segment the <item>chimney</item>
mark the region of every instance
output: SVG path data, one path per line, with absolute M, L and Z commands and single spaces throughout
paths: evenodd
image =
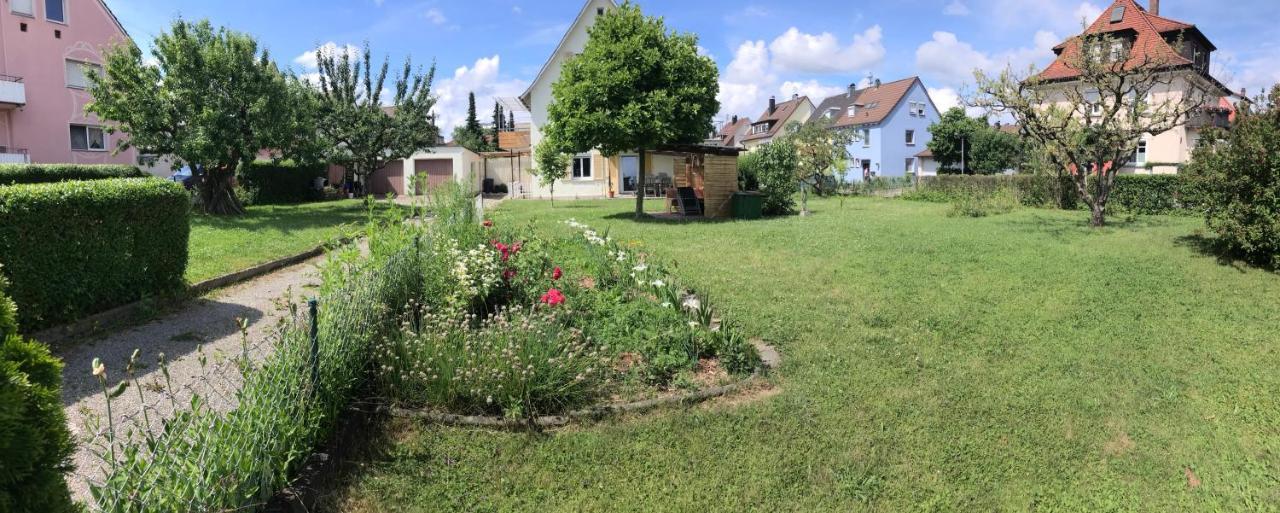
M 851 98 L 856 92 L 857 88 L 857 84 L 855 83 L 851 83 L 848 87 L 848 94 Z
M 1160 0 L 1150 0 L 1149 4 L 1149 12 L 1154 15 L 1159 15 L 1160 11 Z
M 769 106 L 768 110 L 769 114 L 773 114 L 776 110 L 776 97 L 772 96 L 771 96 L 769 100 Z
M 874 84 L 875 88 L 879 88 L 882 84 L 882 83 L 881 79 L 877 78 L 874 80 Z
M 792 99 L 797 99 L 799 98 L 799 94 L 797 93 L 793 93 L 793 95 Z

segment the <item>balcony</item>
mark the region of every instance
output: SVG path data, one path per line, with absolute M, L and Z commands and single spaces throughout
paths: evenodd
M 1231 129 L 1231 110 L 1223 107 L 1213 106 L 1203 108 L 1190 114 L 1186 124 L 1188 128 L 1199 130 L 1209 128 Z
M 26 164 L 30 163 L 28 152 L 28 150 L 20 148 L 11 148 L 3 146 L 0 146 L 0 164 Z
M 26 105 L 25 85 L 21 77 L 17 77 L 5 75 L 0 75 L 0 110 L 22 107 Z

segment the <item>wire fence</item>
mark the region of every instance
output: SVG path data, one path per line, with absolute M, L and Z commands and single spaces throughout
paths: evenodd
M 336 252 L 322 269 L 322 285 L 316 297 L 303 306 L 290 301 L 288 314 L 268 336 L 253 342 L 246 337 L 239 355 L 218 355 L 198 384 L 172 384 L 164 361 L 159 362 L 162 378 L 144 384 L 135 372 L 144 362 L 131 361 L 120 384 L 109 383 L 105 372 L 96 373 L 107 400 L 106 424 L 99 429 L 94 451 L 101 460 L 103 477 L 90 484 L 95 509 L 108 512 L 239 511 L 259 509 L 288 484 L 289 477 L 334 429 L 337 418 L 369 375 L 371 347 L 376 339 L 396 329 L 400 310 L 422 291 L 420 244 L 415 241 L 381 246 L 384 252 L 364 258 L 356 248 Z M 111 406 L 124 394 L 137 394 L 139 409 L 124 415 L 121 423 L 112 420 Z

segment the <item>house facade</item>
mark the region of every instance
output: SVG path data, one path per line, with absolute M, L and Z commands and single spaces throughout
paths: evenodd
M 83 109 L 90 101 L 88 75 L 91 70 L 100 70 L 106 50 L 112 45 L 126 43 L 130 38 L 103 0 L 4 0 L 0 5 L 0 163 L 39 163 L 138 164 L 137 153 L 132 149 L 112 155 L 118 135 L 108 134 L 104 123 Z
M 758 148 L 785 134 L 787 127 L 793 124 L 802 124 L 808 121 L 815 111 L 815 106 L 808 97 L 795 95 L 792 99 L 779 103 L 774 96 L 770 98 L 768 106 L 756 121 L 751 123 L 746 135 L 740 138 L 742 148 L 750 151 Z
M 1101 58 L 1124 60 L 1126 66 L 1135 66 L 1141 63 L 1155 63 L 1168 70 L 1160 76 L 1161 82 L 1150 93 L 1147 103 L 1154 106 L 1187 101 L 1203 104 L 1202 108 L 1182 125 L 1163 133 L 1143 136 L 1133 157 L 1121 166 L 1120 173 L 1149 174 L 1174 174 L 1189 160 L 1200 139 L 1200 131 L 1212 127 L 1229 128 L 1238 101 L 1245 101 L 1244 94 L 1235 94 L 1209 73 L 1215 46 L 1196 26 L 1160 16 L 1160 0 L 1151 0 L 1147 10 L 1133 0 L 1115 0 L 1084 32 L 1054 47 L 1055 61 L 1038 75 L 1044 83 L 1046 101 L 1065 107 L 1069 106 L 1068 93 L 1078 86 L 1079 73 L 1071 64 L 1080 60 L 1085 35 L 1105 34 L 1116 38 L 1115 48 L 1095 49 Z M 1100 103 L 1093 108 L 1100 112 L 1104 106 Z M 1092 93 L 1084 91 L 1085 99 Z
M 940 120 L 940 114 L 919 77 L 911 77 L 886 84 L 874 79 L 870 86 L 861 89 L 851 86 L 847 92 L 824 100 L 817 109 L 814 119 L 823 119 L 835 128 L 855 131 L 856 139 L 847 147 L 850 158 L 848 177 L 854 181 L 877 177 L 906 177 L 920 172 L 919 156 L 931 139 L 929 127 Z
M 741 118 L 735 115 L 724 123 L 715 133 L 711 134 L 705 142 L 706 145 L 727 147 L 742 148 L 742 138 L 748 134 L 752 125 L 750 118 Z

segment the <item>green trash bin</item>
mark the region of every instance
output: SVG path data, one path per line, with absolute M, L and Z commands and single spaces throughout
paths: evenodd
M 748 191 L 734 193 L 732 200 L 732 209 L 734 218 L 751 220 L 762 218 L 763 204 L 763 196 L 758 192 Z

